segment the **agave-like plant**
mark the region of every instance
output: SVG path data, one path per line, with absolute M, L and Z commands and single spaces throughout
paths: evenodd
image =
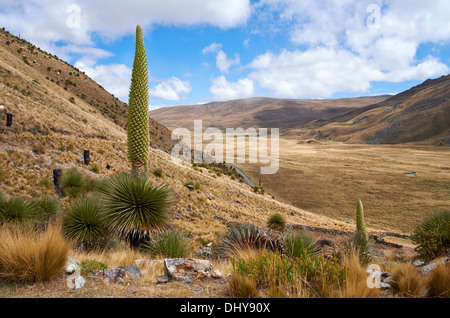
M 302 258 L 313 255 L 316 255 L 320 253 L 320 247 L 317 242 L 312 236 L 305 232 L 299 233 L 291 233 L 283 237 L 283 243 L 286 255 L 293 258 Z
M 450 212 L 446 211 L 436 212 L 432 214 L 423 221 L 421 225 L 416 228 L 412 241 L 417 244 L 416 250 L 424 261 L 430 261 L 433 259 L 450 253 Z
M 34 204 L 30 201 L 20 198 L 12 198 L 7 201 L 4 201 L 0 206 L 0 224 L 20 225 L 36 219 L 36 208 Z
M 34 201 L 36 208 L 38 216 L 40 219 L 44 220 L 57 214 L 57 213 L 60 209 L 60 203 L 58 198 L 49 196 L 42 196 L 42 197 Z
M 78 198 L 85 189 L 87 185 L 86 177 L 83 174 L 78 168 L 74 167 L 64 171 L 62 176 L 61 183 L 62 188 L 71 199 Z
M 144 244 L 152 256 L 162 256 L 168 258 L 186 258 L 190 254 L 192 250 L 189 239 L 182 233 L 177 231 L 166 231 L 168 232 L 163 232 L 157 235 L 149 241 Z
M 132 166 L 132 171 L 142 173 L 148 172 L 149 153 L 150 143 L 149 120 L 148 107 L 149 103 L 148 86 L 148 70 L 146 53 L 142 27 L 138 25 L 136 29 L 136 49 L 132 75 L 132 80 L 129 97 L 129 109 L 127 133 L 128 133 L 128 156 Z
M 133 237 L 137 238 L 145 235 L 156 229 L 161 229 L 167 226 L 170 219 L 169 211 L 172 205 L 172 192 L 168 185 L 157 186 L 153 186 L 145 175 L 123 173 L 111 178 L 104 183 L 100 189 L 103 194 L 105 209 L 105 218 L 110 228 L 120 236 L 129 238 Z
M 70 210 L 63 219 L 63 230 L 66 237 L 77 242 L 86 244 L 91 243 L 108 235 L 108 228 L 104 219 L 104 210 L 100 201 L 93 197 L 87 197 L 79 199 L 73 203 Z
M 240 250 L 254 249 L 261 250 L 266 249 L 272 251 L 283 251 L 282 243 L 278 239 L 273 237 L 262 229 L 254 225 L 248 224 L 234 224 L 229 227 L 225 235 L 222 236 L 221 241 L 221 248 L 224 254 L 229 256 L 239 254 Z

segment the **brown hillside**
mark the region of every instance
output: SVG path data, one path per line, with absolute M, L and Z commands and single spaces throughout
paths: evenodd
M 181 127 L 192 129 L 194 120 L 203 120 L 203 126 L 205 129 L 209 127 L 216 127 L 221 129 L 232 128 L 279 128 L 283 131 L 288 129 L 306 126 L 309 122 L 320 119 L 325 120 L 364 106 L 382 101 L 390 96 L 377 96 L 375 97 L 368 97 L 330 100 L 304 100 L 261 98 L 242 99 L 225 102 L 215 102 L 204 105 L 182 106 L 167 108 L 162 108 L 151 112 L 151 116 L 171 129 Z
M 11 34 L 6 30 L 0 29 L 0 105 L 4 105 L 9 113 L 14 114 L 14 132 L 28 132 L 46 135 L 53 133 L 66 135 L 85 136 L 107 139 L 124 135 L 127 121 L 128 105 L 112 95 L 81 71 L 55 56 L 43 51 L 32 44 Z M 151 119 L 150 128 L 153 146 L 167 149 L 171 148 L 170 132 L 162 125 Z
M 349 112 L 321 123 L 316 123 L 316 129 L 307 132 L 291 131 L 288 135 L 297 135 L 303 138 L 314 138 L 320 140 L 331 140 L 349 143 L 365 143 L 373 145 L 386 144 L 419 143 L 437 145 L 450 145 L 450 76 L 444 76 L 434 80 L 428 80 L 422 84 L 380 103 Z

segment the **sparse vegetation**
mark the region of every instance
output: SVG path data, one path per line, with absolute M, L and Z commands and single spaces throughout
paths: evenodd
M 291 233 L 283 237 L 283 245 L 287 256 L 293 258 L 302 258 L 307 257 L 312 255 L 316 255 L 320 253 L 320 248 L 314 238 L 310 235 L 305 232 L 299 233 Z
M 145 244 L 146 248 L 153 257 L 158 256 L 168 258 L 187 258 L 192 251 L 191 245 L 189 240 L 183 233 L 176 231 L 166 231 L 158 234 Z
M 429 261 L 440 256 L 447 255 L 450 253 L 450 212 L 446 211 L 436 213 L 428 217 L 415 231 L 413 241 L 418 245 L 417 250 L 420 256 L 424 260 Z
M 271 216 L 268 221 L 268 227 L 272 229 L 277 231 L 284 232 L 285 230 L 286 225 L 286 221 L 284 217 L 280 213 L 276 213 Z

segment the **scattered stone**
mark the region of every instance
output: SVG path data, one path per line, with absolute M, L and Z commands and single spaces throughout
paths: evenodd
M 77 275 L 74 282 L 74 290 L 76 291 L 80 290 L 84 287 L 86 283 L 86 279 L 80 275 Z
M 167 259 L 164 261 L 165 267 L 165 275 L 169 277 L 169 279 L 174 279 L 180 281 L 182 281 L 187 278 L 196 279 L 206 278 L 211 276 L 212 266 L 210 262 L 206 260 L 188 259 Z
M 425 262 L 418 260 L 417 260 L 412 263 L 412 264 L 417 267 L 421 267 L 421 266 L 425 265 Z
M 194 282 L 189 278 L 185 278 L 182 282 L 182 283 L 187 284 L 191 284 Z
M 202 292 L 205 290 L 202 288 L 193 288 L 192 291 L 197 292 Z
M 135 277 L 138 278 L 142 277 L 141 276 L 141 273 L 138 267 L 136 266 L 120 266 L 122 267 L 118 267 L 118 269 L 123 270 Z
M 187 187 L 191 192 L 194 191 L 195 188 L 193 187 L 195 186 L 189 185 Z
M 110 283 L 124 283 L 124 280 L 128 279 L 139 278 L 140 276 L 140 272 L 138 268 L 136 267 L 127 267 L 133 272 L 127 272 L 129 271 L 122 269 L 126 267 L 121 267 L 123 268 L 111 269 L 101 270 L 96 272 L 95 276 L 102 278 L 102 279 L 107 281 Z M 138 274 L 139 272 L 139 276 L 135 276 Z
M 224 276 L 223 275 L 222 271 L 221 271 L 217 269 L 218 270 L 214 270 L 211 275 L 212 278 L 216 279 L 220 279 Z
M 421 270 L 422 274 L 428 274 L 430 273 L 438 267 L 439 265 L 447 263 L 449 260 L 449 258 L 448 257 L 444 257 L 439 259 L 423 267 L 422 268 Z
M 296 215 L 295 211 L 292 211 L 291 214 L 291 216 L 295 216 Z
M 73 259 L 69 257 L 66 266 L 66 274 L 70 274 L 68 275 L 74 274 L 78 267 L 79 269 L 81 264 L 78 260 Z
M 157 283 L 162 284 L 168 283 L 169 279 L 166 275 L 161 275 L 163 276 L 158 276 L 157 279 Z

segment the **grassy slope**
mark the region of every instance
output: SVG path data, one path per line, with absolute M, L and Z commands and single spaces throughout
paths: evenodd
M 75 97 L 75 103 L 71 102 L 69 98 L 81 93 L 101 102 L 101 95 L 93 95 L 101 91 L 97 84 L 88 78 L 80 75 L 86 87 L 81 91 L 66 90 L 47 79 L 47 64 L 65 74 L 78 71 L 70 66 L 36 49 L 37 55 L 26 51 L 29 45 L 3 31 L 0 38 L 0 68 L 1 72 L 0 93 L 0 103 L 5 105 L 9 112 L 15 113 L 13 128 L 5 128 L 5 115 L 1 114 L 0 123 L 0 188 L 9 195 L 35 197 L 45 194 L 56 194 L 52 186 L 48 187 L 43 180 L 51 180 L 53 169 L 76 166 L 84 169 L 85 173 L 103 178 L 115 173 L 131 170 L 127 159 L 126 132 L 124 128 L 114 123 L 114 119 L 99 109 L 96 103 L 90 104 L 82 98 Z M 213 217 L 220 216 L 234 221 L 249 222 L 264 226 L 271 213 L 280 212 L 292 223 L 349 230 L 354 230 L 352 226 L 325 217 L 317 216 L 291 206 L 275 201 L 271 197 L 254 194 L 249 187 L 224 176 L 217 177 L 204 170 L 203 173 L 193 170 L 191 166 L 182 166 L 174 164 L 165 152 L 157 149 L 152 149 L 150 169 L 162 168 L 165 174 L 162 179 L 151 176 L 154 183 L 165 182 L 172 186 L 176 197 L 174 209 L 174 223 L 189 232 L 210 239 L 215 239 L 215 234 L 225 231 L 225 225 Z M 167 149 L 171 144 L 165 140 L 171 137 L 162 125 L 155 124 L 152 140 L 156 143 L 160 140 L 157 135 L 163 138 L 160 148 Z M 183 185 L 191 180 L 199 182 L 202 186 L 202 190 L 192 193 Z M 82 164 L 83 150 L 91 150 L 91 164 L 88 168 Z M 96 165 L 100 168 L 99 175 L 94 174 L 91 168 Z M 8 46 L 4 43 L 13 39 L 17 41 Z M 26 55 L 30 65 L 24 62 L 22 55 Z M 23 47 L 21 54 L 16 53 L 19 46 Z M 215 197 L 211 201 L 207 197 L 210 193 Z M 82 84 L 78 84 L 74 89 L 81 89 Z M 112 166 L 111 170 L 105 169 L 106 165 Z M 110 94 L 104 97 L 114 100 Z M 295 216 L 290 215 L 295 210 Z

